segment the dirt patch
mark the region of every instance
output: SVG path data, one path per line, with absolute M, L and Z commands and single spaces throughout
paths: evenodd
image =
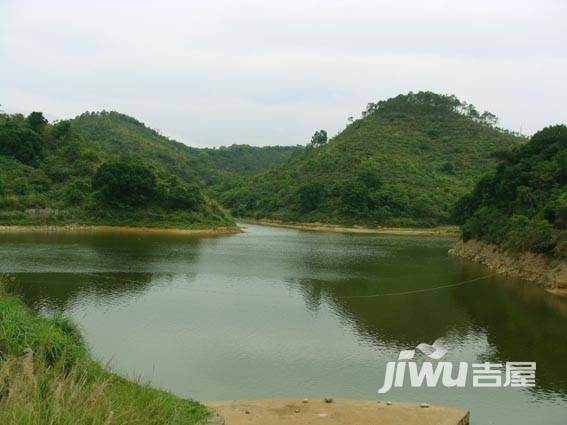
M 322 400 L 311 400 L 306 403 L 300 400 L 255 400 L 251 401 L 222 401 L 206 403 L 225 419 L 226 425 L 344 425 L 367 424 L 400 425 L 469 425 L 469 412 L 452 408 L 436 406 L 421 407 L 419 403 L 407 403 L 393 402 L 388 405 L 385 401 L 345 400 L 336 400 L 332 403 L 327 403 Z
M 549 258 L 541 254 L 527 253 L 512 254 L 502 250 L 495 245 L 476 240 L 471 240 L 466 242 L 460 241 L 449 251 L 449 255 L 453 255 L 477 262 L 485 265 L 495 272 L 516 277 L 532 282 L 544 287 L 553 293 L 559 295 L 567 293 L 567 262 Z
M 448 226 L 432 228 L 405 228 L 385 227 L 369 228 L 357 226 L 347 227 L 321 223 L 297 223 L 263 219 L 261 220 L 242 220 L 245 222 L 276 227 L 288 228 L 311 231 L 339 233 L 377 234 L 405 235 L 416 236 L 458 236 L 459 232 L 458 228 L 453 226 Z

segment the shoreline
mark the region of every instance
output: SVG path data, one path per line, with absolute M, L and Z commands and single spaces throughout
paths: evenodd
M 118 416 L 128 418 L 127 422 L 145 425 L 164 422 L 182 425 L 349 425 L 353 423 L 380 423 L 386 425 L 420 425 L 424 423 L 443 425 L 469 425 L 469 412 L 462 409 L 415 402 L 386 402 L 374 400 L 339 399 L 303 400 L 245 400 L 200 402 L 178 396 L 135 379 L 126 378 L 116 374 L 93 359 L 76 325 L 69 319 L 41 316 L 26 307 L 21 299 L 6 292 L 5 280 L 0 277 L 0 315 L 6 330 L 0 334 L 0 364 L 3 368 L 6 388 L 18 388 L 4 403 L 3 412 L 15 418 L 18 412 L 25 408 L 41 413 L 42 409 L 62 412 L 62 422 L 66 423 L 76 415 L 72 409 L 83 409 L 80 423 L 92 422 L 95 418 Z M 54 360 L 45 355 L 46 349 L 58 353 Z M 67 349 L 71 355 L 62 362 Z M 37 381 L 44 384 L 38 392 Z
M 164 234 L 189 235 L 224 235 L 242 233 L 242 229 L 238 226 L 232 227 L 222 227 L 197 229 L 183 228 L 157 227 L 135 226 L 90 225 L 84 225 L 74 224 L 72 225 L 0 225 L 0 234 L 29 233 L 123 233 L 132 234 L 141 233 Z
M 371 234 L 421 236 L 448 236 L 459 237 L 459 230 L 457 226 L 450 226 L 431 228 L 420 228 L 386 227 L 370 228 L 359 226 L 352 226 L 352 227 L 328 224 L 316 222 L 317 223 L 306 223 L 286 222 L 277 220 L 259 219 L 239 219 L 238 221 L 244 223 L 270 226 L 275 227 L 321 232 L 338 233 Z
M 544 255 L 527 252 L 514 254 L 506 252 L 497 246 L 489 243 L 477 240 L 470 240 L 466 242 L 459 240 L 455 246 L 448 251 L 449 255 L 461 258 L 485 265 L 491 270 L 497 273 L 523 279 L 541 287 L 553 294 L 559 296 L 567 296 L 567 261 L 549 258 Z
M 109 423 L 113 417 L 124 418 L 124 422 L 145 425 L 160 423 L 174 423 L 178 425 L 192 425 L 201 424 L 213 415 L 211 410 L 203 404 L 193 400 L 179 397 L 170 392 L 152 386 L 135 378 L 127 378 L 114 373 L 105 365 L 94 359 L 75 322 L 64 317 L 42 315 L 30 309 L 18 296 L 10 294 L 6 278 L 0 276 L 0 324 L 2 328 L 0 335 L 0 365 L 3 371 L 2 387 L 8 396 L 3 398 L 0 413 L 0 423 L 18 424 L 23 423 L 65 423 L 90 424 L 108 418 L 105 423 Z M 82 414 L 76 413 L 79 408 Z

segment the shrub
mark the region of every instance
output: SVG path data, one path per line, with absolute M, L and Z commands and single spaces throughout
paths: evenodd
M 170 183 L 170 185 L 166 187 L 164 198 L 165 205 L 169 208 L 175 210 L 188 210 L 193 211 L 198 210 L 204 201 L 204 197 L 199 187 L 195 185 L 188 185 L 184 184 L 175 178 L 174 183 Z
M 475 212 L 472 216 L 462 227 L 462 236 L 465 241 L 474 238 L 484 239 L 495 244 L 500 244 L 505 240 L 510 225 L 508 216 L 496 209 L 487 207 L 483 207 Z
M 31 165 L 35 165 L 39 160 L 43 158 L 43 148 L 40 136 L 35 132 L 29 129 L 12 126 L 0 128 L 0 155 L 5 155 L 10 156 L 25 164 Z
M 76 180 L 69 185 L 66 192 L 66 197 L 69 204 L 74 205 L 78 205 L 83 204 L 91 190 L 91 187 L 88 181 L 84 180 Z
M 322 184 L 313 182 L 301 185 L 297 191 L 299 202 L 299 206 L 302 212 L 309 212 L 317 208 L 321 203 L 324 197 L 325 188 Z
M 553 250 L 557 241 L 557 232 L 547 220 L 540 218 L 535 218 L 531 220 L 524 216 L 520 215 L 516 215 L 512 219 L 505 246 L 509 249 L 516 251 L 529 251 L 537 253 L 546 253 Z

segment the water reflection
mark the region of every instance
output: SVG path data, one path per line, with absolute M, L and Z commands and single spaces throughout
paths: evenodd
M 451 242 L 445 239 L 430 241 L 423 245 L 423 239 L 399 238 L 393 243 L 395 250 L 386 250 L 387 255 L 378 250 L 382 254 L 378 258 L 372 255 L 352 256 L 350 262 L 340 265 L 351 271 L 348 276 L 331 279 L 299 279 L 294 281 L 305 299 L 307 308 L 317 308 L 323 302 L 330 303 L 340 316 L 347 318 L 355 327 L 358 333 L 380 345 L 387 344 L 407 348 L 425 341 L 431 342 L 440 336 L 451 335 L 456 339 L 465 335 L 471 330 L 468 312 L 452 300 L 452 289 L 411 294 L 411 292 L 475 279 L 487 272 L 477 267 L 463 267 L 446 256 L 446 248 Z M 380 248 L 390 245 L 390 238 L 377 242 Z M 313 258 L 305 258 L 312 264 Z
M 52 311 L 63 312 L 71 309 L 79 302 L 87 298 L 95 298 L 97 302 L 114 303 L 123 297 L 130 298 L 142 294 L 152 282 L 154 276 L 150 273 L 30 273 L 19 273 L 11 275 L 15 278 L 13 285 L 14 291 L 19 294 L 27 305 L 37 311 Z
M 485 277 L 490 273 L 480 266 L 452 259 L 445 255 L 452 239 L 326 234 L 249 226 L 248 233 L 229 237 L 199 238 L 176 235 L 0 235 L 0 272 L 16 275 L 24 301 L 40 311 L 63 310 L 79 323 L 96 357 L 103 361 L 113 359 L 118 372 L 138 375 L 178 394 L 203 400 L 272 397 L 316 397 L 330 392 L 338 397 L 374 398 L 387 361 L 396 359 L 398 351 L 445 336 L 448 342 L 451 360 L 461 361 L 538 361 L 538 388 L 532 393 L 516 390 L 496 392 L 402 389 L 391 394 L 391 398 L 441 403 L 472 409 L 479 423 L 528 424 L 545 414 L 546 423 L 556 423 L 566 404 L 561 400 L 567 392 L 567 373 L 564 369 L 567 303 L 540 290 L 511 280 L 492 276 L 463 285 L 426 292 L 413 292 Z
M 0 270 L 6 273 L 54 272 L 163 272 L 184 271 L 198 260 L 201 250 L 200 246 L 204 239 L 185 235 L 167 234 L 76 233 L 75 233 L 14 233 L 10 234 L 0 234 Z M 216 243 L 217 237 L 206 238 L 206 243 L 212 246 Z
M 452 292 L 453 299 L 469 314 L 471 323 L 485 330 L 490 345 L 494 348 L 486 358 L 486 361 L 496 362 L 507 361 L 534 361 L 538 364 L 536 389 L 567 394 L 567 377 L 564 362 L 567 357 L 567 303 L 563 300 L 529 284 L 500 277 L 495 277 L 488 282 L 475 287 L 473 290 Z

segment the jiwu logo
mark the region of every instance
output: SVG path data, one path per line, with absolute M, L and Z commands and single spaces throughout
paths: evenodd
M 437 339 L 433 344 L 420 343 L 414 350 L 402 350 L 399 354 L 397 361 L 387 363 L 383 386 L 377 392 L 384 395 L 394 387 L 401 388 L 409 381 L 409 387 L 436 387 L 440 384 L 446 388 L 465 387 L 469 379 L 469 371 L 472 371 L 472 387 L 535 387 L 536 362 L 476 363 L 470 364 L 466 362 L 455 363 L 446 361 L 439 361 L 448 353 L 441 339 Z M 413 360 L 418 350 L 428 358 L 435 361 L 423 361 L 420 366 Z

